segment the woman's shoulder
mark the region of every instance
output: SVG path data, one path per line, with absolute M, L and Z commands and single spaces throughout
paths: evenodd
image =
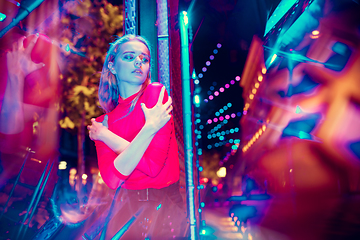
M 154 83 L 150 83 L 147 87 L 145 91 L 145 93 L 151 93 L 156 92 L 160 93 L 161 89 L 164 85 L 158 82 L 152 82 Z
M 148 85 L 144 93 L 144 101 L 147 107 L 153 107 L 157 102 L 158 101 L 161 90 L 164 85 L 160 83 L 156 82 L 155 82 Z M 163 102 L 164 103 L 168 100 L 168 96 L 169 96 L 165 88 L 165 92 Z

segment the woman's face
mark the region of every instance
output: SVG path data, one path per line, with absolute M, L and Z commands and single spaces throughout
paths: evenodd
M 113 73 L 117 76 L 117 80 L 120 82 L 124 82 L 136 85 L 142 85 L 147 79 L 150 68 L 150 54 L 149 50 L 146 45 L 141 42 L 136 40 L 132 40 L 121 45 L 118 54 L 115 59 Z

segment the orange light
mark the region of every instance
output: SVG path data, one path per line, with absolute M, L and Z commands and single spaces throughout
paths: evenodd
M 258 88 L 259 87 L 259 83 L 255 83 L 255 88 Z
M 264 125 L 263 124 L 262 130 L 265 131 L 266 130 L 266 126 Z
M 254 96 L 253 94 L 250 94 L 249 97 L 251 100 L 255 97 Z
M 317 34 L 318 36 L 320 32 L 318 30 L 314 30 L 313 32 L 312 30 L 312 35 L 316 36 Z
M 256 94 L 257 90 L 254 88 L 253 90 L 252 88 L 252 93 L 255 94 Z
M 258 80 L 260 83 L 263 79 L 263 76 L 258 76 Z
M 263 68 L 262 69 L 262 73 L 265 74 L 266 74 L 267 70 L 265 67 Z
M 249 107 L 249 103 L 246 103 L 245 106 L 247 109 Z

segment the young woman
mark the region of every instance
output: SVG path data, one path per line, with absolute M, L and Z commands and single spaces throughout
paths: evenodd
M 140 36 L 126 35 L 112 43 L 106 57 L 101 76 L 99 90 L 99 101 L 106 114 L 92 120 L 92 125 L 88 126 L 90 138 L 95 141 L 98 159 L 99 170 L 104 181 L 111 189 L 122 188 L 122 199 L 129 199 L 130 217 L 136 213 L 140 214 L 138 218 L 144 220 L 139 220 L 131 226 L 126 234 L 140 234 L 144 239 L 147 234 L 161 233 L 166 237 L 175 235 L 179 229 L 174 229 L 171 222 L 164 223 L 163 219 L 170 218 L 165 206 L 162 211 L 158 211 L 166 201 L 167 206 L 177 206 L 180 210 L 183 206 L 178 184 L 179 176 L 179 166 L 177 142 L 175 138 L 174 125 L 171 114 L 172 108 L 172 101 L 166 92 L 165 87 L 158 83 L 150 83 L 150 68 L 151 62 L 149 46 L 146 40 Z M 119 219 L 109 222 L 107 237 L 111 238 L 120 222 L 125 222 L 130 219 L 124 219 L 124 209 L 112 219 Z M 149 227 L 148 222 L 157 222 L 161 229 L 154 230 L 154 226 Z M 169 232 L 163 229 L 169 227 Z M 160 218 L 158 212 L 162 212 Z M 139 230 L 140 225 L 144 228 Z

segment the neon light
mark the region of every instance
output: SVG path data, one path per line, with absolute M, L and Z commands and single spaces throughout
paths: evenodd
M 187 12 L 182 12 L 179 19 L 180 25 L 181 49 L 182 88 L 183 96 L 183 119 L 184 127 L 183 125 L 184 137 L 184 149 L 186 172 L 186 181 L 188 205 L 187 211 L 188 210 L 190 226 L 190 239 L 195 240 L 197 234 L 197 228 L 195 210 L 195 201 L 194 192 L 195 188 L 194 183 L 193 160 L 192 133 L 192 122 L 191 99 L 190 76 L 189 68 L 190 70 L 189 44 L 188 29 L 187 22 L 188 24 Z M 200 148 L 198 151 L 198 155 L 202 155 L 202 151 Z
M 209 100 L 213 100 L 214 96 L 213 98 L 213 95 L 210 95 L 209 98 Z
M 5 14 L 1 13 L 0 14 L 0 22 L 1 22 L 5 20 L 7 16 Z
M 214 59 L 214 55 L 210 55 L 209 59 L 210 57 L 210 60 L 212 60 Z
M 195 95 L 194 98 L 195 105 L 196 104 L 200 104 L 200 99 L 199 95 Z
M 274 62 L 277 57 L 277 54 L 274 54 L 271 59 L 270 64 L 269 62 L 270 65 Z
M 218 90 L 221 92 L 224 92 L 225 89 L 222 87 Z
M 231 85 L 235 84 L 235 82 L 236 81 L 232 80 L 230 82 Z
M 221 48 L 222 46 L 219 42 L 217 45 L 217 48 Z
M 229 88 L 231 86 L 229 84 L 225 84 L 225 88 Z
M 240 81 L 240 77 L 238 76 L 236 76 L 235 79 L 236 81 Z
M 197 79 L 195 79 L 194 82 L 194 84 L 199 84 L 199 80 Z
M 219 94 L 218 90 L 217 92 L 216 90 L 214 93 L 215 96 L 218 96 Z
M 209 66 L 210 66 L 211 62 L 210 61 L 206 61 L 206 65 Z
M 200 72 L 198 75 L 199 78 L 202 78 L 203 76 L 202 72 L 201 74 Z
M 203 72 L 206 72 L 207 70 L 206 66 L 205 68 L 204 66 L 202 69 Z
M 156 209 L 159 210 L 160 209 L 162 205 L 160 204 L 159 204 Z

